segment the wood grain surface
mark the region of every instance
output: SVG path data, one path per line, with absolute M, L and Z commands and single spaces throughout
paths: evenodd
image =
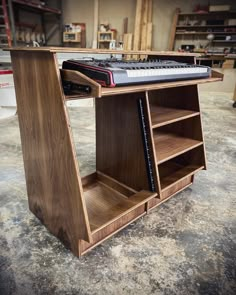
M 27 188 L 30 209 L 52 233 L 56 236 L 69 248 L 78 256 L 78 239 L 83 239 L 87 241 L 91 241 L 91 233 L 88 220 L 87 212 L 84 201 L 81 182 L 70 131 L 68 116 L 65 109 L 64 102 L 64 97 L 61 86 L 59 69 L 54 54 L 49 52 L 16 51 L 12 51 L 11 54 L 14 76 L 20 130 Z
M 173 133 L 155 132 L 154 135 L 154 139 L 157 158 L 158 164 L 159 164 L 185 152 L 198 146 L 203 144 L 202 141 L 197 140 L 181 136 L 178 135 Z
M 131 94 L 126 92 L 126 95 L 118 96 L 111 96 L 99 99 L 96 100 L 96 146 L 97 170 L 105 174 L 114 178 L 118 181 L 125 184 L 131 188 L 138 191 L 143 190 L 149 190 L 148 178 L 147 175 L 143 144 L 138 109 L 138 103 L 137 99 L 141 98 L 145 99 L 145 93 Z
M 191 118 L 191 117 L 199 115 L 201 113 L 188 110 L 179 109 L 162 107 L 160 106 L 150 105 L 151 113 L 152 128 L 156 128 L 159 127 L 185 119 Z

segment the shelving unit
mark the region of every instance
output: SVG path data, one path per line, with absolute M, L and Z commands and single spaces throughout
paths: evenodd
M 13 46 L 21 46 L 28 42 L 17 40 L 16 28 L 20 28 L 22 31 L 30 28 L 32 31 L 37 30 L 37 26 L 39 26 L 39 23 L 32 23 L 32 17 L 29 23 L 22 21 L 20 16 L 20 12 L 29 12 L 40 16 L 41 21 L 40 22 L 40 26 L 42 29 L 42 34 L 45 36 L 43 42 L 46 42 L 39 45 L 47 45 L 56 32 L 58 32 L 60 37 L 62 30 L 63 25 L 62 20 L 61 1 L 57 1 L 58 8 L 54 8 L 43 5 L 34 1 L 20 0 L 8 0 L 9 12 L 10 22 L 10 26 L 12 34 L 13 42 Z M 61 39 L 58 45 L 62 44 Z M 48 26 L 50 22 L 50 29 Z
M 23 155 L 28 196 L 29 208 L 56 237 L 77 256 L 82 255 L 149 211 L 192 183 L 194 174 L 198 171 L 206 168 L 205 155 L 197 88 L 197 84 L 222 80 L 222 75 L 213 71 L 210 78 L 110 88 L 104 88 L 91 79 L 76 71 L 66 70 L 59 71 L 56 56 L 58 52 L 102 53 L 113 54 L 115 51 L 101 50 L 84 50 L 69 48 L 10 48 L 14 76 Z M 96 172 L 81 179 L 66 105 L 68 99 L 80 99 L 91 96 L 95 97 L 96 123 Z M 190 59 L 194 60 L 194 56 L 142 51 L 116 51 L 117 54 L 144 54 L 151 58 L 170 58 L 178 60 Z M 89 86 L 91 90 L 90 94 L 81 92 L 68 95 L 63 94 L 62 81 L 70 81 L 77 84 Z M 28 67 L 29 60 L 33 63 L 34 67 Z M 147 152 L 149 157 L 149 167 L 147 167 Z M 155 187 L 150 185 L 150 176 Z M 146 142 L 142 141 L 145 134 Z
M 114 31 L 109 31 L 103 32 L 99 31 L 98 34 L 98 48 L 103 49 L 109 49 L 110 42 L 113 40 L 116 40 L 116 32 Z
M 201 42 L 205 46 L 207 42 L 206 36 L 209 34 L 214 34 L 215 38 L 212 42 L 212 44 L 221 44 L 222 46 L 231 45 L 236 43 L 236 38 L 234 37 L 236 34 L 236 12 L 230 11 L 215 12 L 203 13 L 181 13 L 179 9 L 176 9 L 173 20 L 171 33 L 169 43 L 169 50 L 177 50 L 181 43 L 190 44 L 194 44 L 198 46 L 197 42 Z M 232 40 L 227 40 L 225 36 L 230 36 Z

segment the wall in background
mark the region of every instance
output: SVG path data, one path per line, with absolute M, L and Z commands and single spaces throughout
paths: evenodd
M 236 9 L 236 0 L 199 0 L 195 1 L 177 0 L 168 1 L 164 0 L 153 0 L 153 50 L 166 50 L 168 47 L 169 35 L 170 33 L 173 15 L 176 8 L 180 8 L 182 12 L 191 12 L 197 4 L 203 5 L 212 4 L 229 4 Z M 135 10 L 136 4 L 136 0 L 99 0 L 99 23 L 107 21 L 111 24 L 111 27 L 117 29 L 118 33 L 118 39 L 123 30 L 123 19 L 128 16 L 128 32 L 133 33 L 134 31 Z M 64 23 L 78 22 L 82 22 L 86 23 L 86 27 L 87 47 L 91 47 L 93 39 L 93 28 L 94 24 L 93 20 L 94 8 L 94 0 L 68 0 L 66 1 L 62 1 Z
M 111 26 L 111 28 L 117 29 L 118 37 L 123 31 L 123 18 L 128 17 L 129 21 L 128 28 L 129 32 L 133 32 L 135 13 L 136 0 L 121 0 L 117 1 L 113 0 L 99 0 L 99 23 L 108 22 Z M 79 22 L 86 23 L 86 31 L 87 47 L 92 47 L 93 36 L 94 18 L 94 0 L 68 0 L 63 2 L 63 13 L 64 23 Z
M 69 0 L 65 1 L 62 1 L 62 5 L 63 15 L 64 24 L 75 22 L 85 23 L 86 25 L 86 39 L 87 47 L 92 47 L 93 34 L 94 20 L 94 1 L 92 0 L 85 0 L 87 1 L 79 0 Z

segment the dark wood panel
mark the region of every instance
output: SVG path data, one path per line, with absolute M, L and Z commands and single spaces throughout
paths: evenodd
M 127 93 L 126 95 L 118 96 L 111 96 L 99 99 L 96 100 L 96 146 L 97 170 L 138 191 L 143 190 L 141 189 L 149 190 L 149 186 L 145 160 L 138 108 L 138 98 L 142 98 L 145 99 L 145 93 L 131 94 Z
M 83 239 L 91 242 L 91 234 L 85 204 L 83 197 L 81 181 L 77 164 L 67 115 L 64 104 L 64 96 L 62 90 L 59 71 L 56 62 L 54 54 L 48 52 L 16 51 L 11 52 L 17 102 L 18 114 L 20 129 L 23 154 L 29 205 L 30 209 L 47 227 L 58 238 L 77 255 L 78 253 L 78 239 Z

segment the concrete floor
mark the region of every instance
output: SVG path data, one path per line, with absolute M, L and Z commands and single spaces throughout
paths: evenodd
M 196 176 L 194 184 L 145 216 L 132 224 L 81 258 L 76 258 L 53 236 L 45 228 L 28 209 L 27 198 L 17 117 L 1 121 L 0 128 L 0 290 L 0 295 L 15 294 L 29 295 L 40 294 L 61 294 L 92 295 L 121 294 L 162 294 L 166 295 L 179 294 L 190 294 L 225 295 L 236 294 L 236 180 L 236 109 L 232 109 L 232 102 L 229 94 L 201 92 L 201 100 L 208 164 L 208 170 L 199 172 Z M 70 112 L 71 121 L 80 162 L 80 166 L 83 175 L 94 170 L 94 133 L 93 108 L 73 108 Z M 81 139 L 82 147 L 78 147 Z

